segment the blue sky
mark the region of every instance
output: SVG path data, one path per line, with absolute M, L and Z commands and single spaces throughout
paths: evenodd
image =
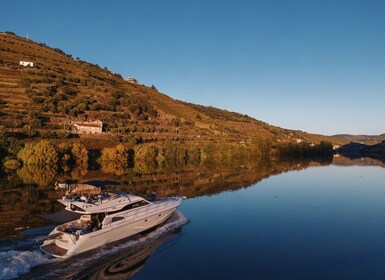
M 340 133 L 363 134 L 385 134 L 385 0 L 315 0 L 215 1 L 207 0 L 181 1 L 148 1 L 144 0 L 128 1 L 21 1 L 2 1 L 0 11 L 0 31 L 12 31 L 21 36 L 28 34 L 29 38 L 63 50 L 83 60 L 98 64 L 124 76 L 133 76 L 146 85 L 154 85 L 162 92 L 176 99 L 204 105 L 208 105 L 242 113 L 281 127 L 328 135 Z

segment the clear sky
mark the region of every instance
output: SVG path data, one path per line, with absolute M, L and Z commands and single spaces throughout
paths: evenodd
M 242 113 L 281 127 L 328 135 L 340 133 L 363 134 L 380 134 L 385 132 L 385 0 L 267 0 L 239 1 L 216 0 L 128 1 L 90 1 L 72 0 L 60 1 L 1 0 L 0 5 L 0 31 L 12 31 L 21 36 L 59 48 L 72 55 L 107 68 L 124 76 L 132 76 L 148 86 L 153 84 L 162 92 L 176 99 L 204 105 L 208 105 Z

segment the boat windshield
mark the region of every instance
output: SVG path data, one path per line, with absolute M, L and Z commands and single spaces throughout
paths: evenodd
M 109 215 L 125 211 L 136 208 L 144 206 L 149 204 L 150 203 L 144 200 L 141 200 L 127 205 L 123 207 L 123 208 L 116 211 L 108 212 L 107 214 Z

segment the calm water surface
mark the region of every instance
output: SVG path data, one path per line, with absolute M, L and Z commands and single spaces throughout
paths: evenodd
M 162 256 L 151 258 L 145 268 L 133 279 L 177 279 L 181 278 L 186 279 L 385 279 L 385 170 L 379 167 L 329 167 L 311 168 L 298 172 L 290 172 L 269 178 L 249 188 L 217 195 L 188 200 L 179 210 L 192 221 L 183 228 L 181 241 Z
M 324 167 L 314 167 L 299 171 L 292 171 L 271 177 L 247 188 L 206 196 L 189 199 L 179 208 L 179 213 L 167 224 L 143 236 L 106 248 L 64 261 L 49 260 L 26 240 L 25 246 L 30 246 L 28 254 L 42 259 L 34 262 L 25 257 L 23 265 L 30 266 L 23 272 L 19 261 L 13 264 L 20 269 L 13 274 L 26 279 L 42 277 L 74 277 L 74 279 L 87 279 L 98 274 L 99 279 L 142 279 L 385 279 L 385 169 L 381 167 L 350 166 L 346 167 L 331 165 Z M 11 251 L 18 246 L 10 244 L 7 248 L 3 247 L 0 252 L 2 260 L 0 266 L 3 277 L 12 278 L 4 272 L 11 267 L 12 263 L 3 261 L 11 256 L 23 259 L 20 252 Z

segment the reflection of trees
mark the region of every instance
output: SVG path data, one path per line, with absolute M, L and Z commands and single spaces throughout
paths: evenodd
M 120 176 L 124 176 L 123 175 L 128 173 L 130 169 L 128 168 L 127 164 L 123 165 L 122 165 L 119 163 L 112 161 L 102 161 L 101 164 L 101 171 L 104 173 L 108 174 L 112 174 Z
M 22 180 L 25 184 L 36 184 L 40 186 L 47 186 L 54 183 L 56 181 L 57 173 L 57 167 L 55 166 L 51 166 L 47 165 L 43 166 L 33 165 L 25 165 L 20 169 L 16 171 L 18 175 Z
M 156 167 L 156 162 L 157 150 L 155 146 L 151 145 L 142 145 L 140 146 L 136 146 L 134 150 L 134 156 L 135 160 L 134 167 L 134 171 L 139 174 L 146 174 L 152 172 Z
M 0 229 L 0 238 L 8 238 L 11 236 L 16 236 L 19 228 L 30 228 L 49 225 L 49 222 L 40 218 L 39 215 L 47 214 L 49 212 L 55 212 L 62 207 L 54 200 L 49 200 L 44 198 L 51 189 L 52 188 L 38 188 L 35 183 L 35 181 L 42 180 L 32 176 L 31 173 L 47 172 L 47 170 L 38 169 L 38 170 L 24 169 L 18 171 L 7 173 L 5 177 L 0 177 L 0 189 L 2 190 L 0 198 L 0 211 L 1 216 Z M 24 179 L 20 177 L 24 175 Z
M 310 161 L 281 161 L 277 162 L 259 161 L 237 160 L 235 164 L 229 165 L 225 162 L 221 164 L 186 165 L 173 170 L 159 168 L 148 173 L 141 173 L 141 175 L 132 179 L 129 184 L 120 185 L 119 188 L 123 189 L 128 192 L 140 194 L 145 196 L 155 191 L 159 197 L 178 195 L 184 195 L 191 197 L 214 194 L 228 190 L 234 190 L 252 185 L 270 176 L 291 170 L 301 170 L 314 163 Z
M 70 169 L 70 173 L 72 178 L 72 180 L 79 180 L 85 176 L 83 175 L 86 175 L 88 171 L 87 168 L 82 165 L 77 165 L 72 169 Z
M 172 170 L 168 165 L 165 170 L 160 165 L 155 171 L 150 169 L 148 173 L 141 173 L 141 175 L 132 179 L 129 184 L 125 184 L 118 186 L 128 192 L 147 195 L 153 192 L 157 193 L 159 197 L 178 195 L 184 195 L 191 197 L 218 193 L 225 190 L 236 189 L 253 184 L 273 174 L 277 174 L 291 168 L 296 169 L 300 168 L 297 164 L 279 165 L 267 162 L 238 161 L 233 165 L 225 164 L 210 164 L 188 165 L 180 166 Z
M 154 161 L 146 160 L 139 160 L 137 161 L 136 161 L 133 169 L 135 173 L 140 174 L 146 174 L 153 173 L 156 168 L 155 162 Z
M 137 161 L 134 168 L 124 168 L 111 162 L 102 164 L 102 170 L 105 174 L 96 171 L 90 171 L 85 180 L 85 170 L 80 167 L 73 169 L 72 178 L 81 181 L 96 179 L 101 180 L 108 180 L 115 179 L 122 184 L 115 187 L 127 192 L 147 196 L 154 192 L 160 197 L 178 195 L 183 195 L 191 197 L 216 194 L 225 191 L 248 187 L 270 176 L 291 170 L 300 170 L 312 165 L 321 165 L 309 160 L 303 161 L 299 160 L 261 161 L 252 160 L 244 153 L 238 153 L 244 156 L 232 157 L 231 162 L 225 159 L 235 153 L 230 153 L 222 158 L 222 162 L 216 162 L 210 165 L 210 161 L 203 162 L 191 161 L 178 165 L 164 164 L 156 166 L 153 161 L 146 162 L 146 160 Z M 8 224 L 0 225 L 0 236 L 15 234 L 14 228 L 21 226 L 34 223 L 34 227 L 43 222 L 35 220 L 38 214 L 56 210 L 60 205 L 54 201 L 60 194 L 52 188 L 36 188 L 36 186 L 48 186 L 61 178 L 70 179 L 68 174 L 59 174 L 56 168 L 47 166 L 26 165 L 16 173 L 6 173 L 6 177 L 0 178 L 0 188 L 6 190 L 0 198 L 1 210 L 10 215 L 17 215 Z M 95 178 L 89 177 L 94 172 Z M 41 199 L 47 196 L 51 199 Z
M 102 150 L 100 159 L 101 169 L 103 173 L 107 173 L 114 174 L 120 176 L 126 173 L 129 167 L 129 164 L 131 160 L 132 153 L 131 149 L 120 144 L 115 147 L 111 148 L 105 148 Z

